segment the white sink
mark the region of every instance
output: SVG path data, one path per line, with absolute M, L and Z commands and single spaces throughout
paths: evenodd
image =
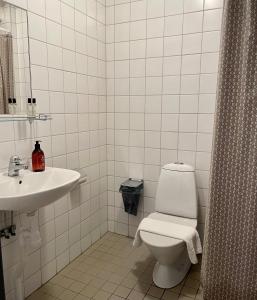
M 28 170 L 20 171 L 20 176 L 16 177 L 10 177 L 5 173 L 0 173 L 0 210 L 9 210 L 25 212 L 32 212 L 37 209 L 58 200 L 72 190 L 78 182 L 80 178 L 80 173 L 71 170 L 56 168 L 47 168 L 44 172 L 35 173 Z

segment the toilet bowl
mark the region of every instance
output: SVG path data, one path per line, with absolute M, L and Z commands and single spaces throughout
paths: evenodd
M 189 165 L 181 164 L 170 164 L 163 167 L 160 175 L 155 202 L 155 212 L 151 214 L 146 218 L 167 222 L 167 226 L 171 223 L 175 223 L 192 227 L 196 230 L 197 224 L 197 198 L 195 180 L 194 169 Z M 187 250 L 186 243 L 182 240 L 154 233 L 147 231 L 141 230 L 140 233 L 141 240 L 143 241 L 157 261 L 153 271 L 153 280 L 156 285 L 162 288 L 171 288 L 177 285 L 182 281 L 189 270 L 191 265 Z
M 173 287 L 177 285 L 182 281 L 189 270 L 191 265 L 188 255 L 186 245 L 184 241 L 144 231 L 140 231 L 140 235 L 142 240 L 145 244 L 157 261 L 154 268 L 153 273 L 153 280 L 156 285 L 162 288 L 169 288 Z M 175 223 L 191 226 L 196 229 L 197 221 L 193 219 L 189 219 L 157 213 L 153 213 L 148 216 L 148 218 L 157 219 L 157 220 Z

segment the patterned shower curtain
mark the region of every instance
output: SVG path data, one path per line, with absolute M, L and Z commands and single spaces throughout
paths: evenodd
M 10 35 L 0 35 L 0 114 L 6 114 L 9 112 L 8 109 L 8 98 L 13 98 L 14 96 L 14 87 L 13 64 L 13 53 L 12 36 Z
M 216 118 L 213 157 L 211 175 L 210 202 L 208 210 L 202 272 L 203 291 L 205 300 L 256 300 L 257 296 L 257 0 L 226 0 L 224 10 L 222 44 L 219 80 L 218 100 Z

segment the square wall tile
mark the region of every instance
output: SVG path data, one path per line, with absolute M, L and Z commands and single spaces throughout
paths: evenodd
M 188 34 L 192 33 L 201 32 L 202 30 L 203 16 L 203 12 L 197 12 L 193 13 L 185 14 L 184 17 L 183 32 L 184 34 Z
M 197 0 L 193 1 L 189 0 L 184 0 L 184 12 L 187 13 L 197 11 L 201 11 L 203 10 L 203 6 L 204 2 L 203 0 Z

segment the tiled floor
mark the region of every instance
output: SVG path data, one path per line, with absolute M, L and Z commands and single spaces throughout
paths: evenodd
M 175 288 L 163 290 L 155 286 L 152 280 L 152 272 L 155 262 L 144 245 L 139 248 L 132 248 L 132 239 L 112 233 L 107 233 L 102 239 L 97 242 L 62 271 L 41 288 L 29 297 L 28 300 L 87 300 L 91 298 L 94 300 L 121 300 L 125 299 L 132 300 L 155 300 L 159 299 L 166 300 L 190 300 L 194 299 L 198 300 L 202 299 L 201 292 L 199 285 L 200 265 L 193 266 L 190 272 L 183 282 Z

